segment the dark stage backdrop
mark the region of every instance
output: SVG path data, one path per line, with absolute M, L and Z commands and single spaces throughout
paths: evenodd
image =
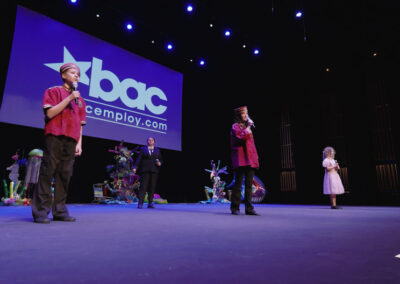
M 367 30 L 357 25 L 344 30 L 347 51 L 329 40 L 329 31 L 314 27 L 314 36 L 328 34 L 319 41 L 308 40 L 307 44 L 297 38 L 291 39 L 287 36 L 291 27 L 280 22 L 286 20 L 277 18 L 272 24 L 277 28 L 269 37 L 271 43 L 260 58 L 235 56 L 235 51 L 219 53 L 223 47 L 217 47 L 214 52 L 220 57 L 217 63 L 209 62 L 205 70 L 198 69 L 181 70 L 184 74 L 182 110 L 182 152 L 162 149 L 165 161 L 160 176 L 158 193 L 170 202 L 197 202 L 206 198 L 203 191 L 204 185 L 210 185 L 209 176 L 204 170 L 209 168 L 211 160 L 221 160 L 221 164 L 230 166 L 229 133 L 232 121 L 232 108 L 247 104 L 251 116 L 256 124 L 254 135 L 261 162 L 261 169 L 255 173 L 265 183 L 268 193 L 264 203 L 314 203 L 329 204 L 328 198 L 322 194 L 323 169 L 321 165 L 323 147 L 330 145 L 337 150 L 337 159 L 344 169 L 340 172 L 348 193 L 338 199 L 341 204 L 400 205 L 399 168 L 399 105 L 396 99 L 399 92 L 398 81 L 399 46 L 398 42 L 390 42 L 391 48 L 386 50 L 385 56 L 372 57 L 370 52 L 362 52 L 369 43 Z M 69 202 L 84 203 L 91 202 L 93 198 L 92 184 L 104 181 L 107 177 L 105 166 L 114 162 L 109 150 L 120 142 L 90 137 L 83 137 L 83 155 L 76 160 L 70 191 Z M 5 178 L 9 175 L 5 168 L 12 163 L 11 157 L 19 147 L 27 152 L 42 145 L 42 130 L 1 123 L 2 145 L 0 164 L 0 177 Z M 1 94 L 3 93 L 10 51 L 13 27 L 13 9 L 2 17 L 6 51 L 1 54 L 2 67 L 0 71 Z M 331 45 L 332 52 L 325 56 L 320 52 L 327 44 Z M 120 41 L 110 36 L 109 41 L 115 44 Z M 233 176 L 229 175 L 224 178 L 230 183 Z M 131 149 L 137 144 L 125 144 Z M 330 67 L 329 73 L 324 69 Z

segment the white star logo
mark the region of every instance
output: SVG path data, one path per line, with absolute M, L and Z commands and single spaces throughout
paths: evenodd
M 91 66 L 91 62 L 89 61 L 76 61 L 69 51 L 68 51 L 66 47 L 64 45 L 63 62 L 61 63 L 45 63 L 44 65 L 58 72 L 61 66 L 66 63 L 74 63 L 79 66 L 80 70 L 80 81 L 82 84 L 89 85 L 90 81 L 89 77 L 86 73 Z

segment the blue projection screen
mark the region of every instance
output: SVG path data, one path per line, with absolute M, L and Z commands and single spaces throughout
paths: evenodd
M 62 84 L 59 68 L 63 63 L 74 62 L 81 68 L 81 76 L 78 88 L 87 105 L 87 122 L 83 135 L 145 145 L 147 137 L 155 137 L 158 147 L 181 151 L 181 126 L 183 74 L 170 69 L 58 22 L 40 14 L 19 6 L 17 12 L 16 21 L 8 72 L 0 112 L 0 121 L 8 123 L 38 128 L 44 128 L 44 116 L 42 108 L 42 100 L 45 89 Z

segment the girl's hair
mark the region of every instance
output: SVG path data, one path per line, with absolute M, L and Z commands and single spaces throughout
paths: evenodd
M 153 139 L 155 143 L 155 138 L 151 136 L 150 136 L 146 139 L 146 143 L 149 139 Z
M 323 153 L 323 160 L 328 157 L 330 152 L 333 152 L 335 155 L 335 151 L 333 147 L 329 146 L 328 146 L 324 148 Z
M 241 117 L 241 115 L 239 112 L 238 114 L 234 114 L 233 119 L 233 123 L 236 123 L 243 124 L 247 127 L 248 126 L 248 122 L 247 121 L 243 121 Z

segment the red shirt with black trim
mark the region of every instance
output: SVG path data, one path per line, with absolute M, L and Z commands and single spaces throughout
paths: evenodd
M 243 166 L 249 166 L 253 168 L 259 168 L 259 163 L 257 151 L 255 145 L 253 136 L 252 131 L 246 128 L 247 127 L 242 127 L 239 123 L 235 123 L 232 127 L 231 132 L 231 149 L 232 167 L 235 168 Z
M 46 116 L 46 111 L 50 108 L 57 105 L 71 94 L 64 87 L 60 86 L 56 86 L 46 90 L 43 97 L 43 109 L 45 113 L 45 135 L 65 136 L 72 138 L 78 142 L 81 134 L 81 126 L 86 124 L 86 106 L 85 102 L 82 97 L 78 97 L 78 103 L 75 102 L 75 100 L 71 101 L 59 114 L 54 117 L 50 119 Z

